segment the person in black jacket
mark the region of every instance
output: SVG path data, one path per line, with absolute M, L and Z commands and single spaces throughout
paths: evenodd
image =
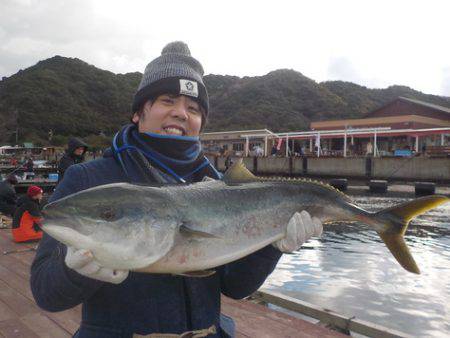
M 0 183 L 0 212 L 4 214 L 12 217 L 17 207 L 17 196 L 14 187 L 18 182 L 15 175 L 9 175 L 5 180 Z
M 68 146 L 64 155 L 59 162 L 58 167 L 58 183 L 62 180 L 66 171 L 71 165 L 83 162 L 85 154 L 89 146 L 82 140 L 78 138 L 71 138 L 68 143 Z
M 216 268 L 213 275 L 201 278 L 164 274 L 148 274 L 125 270 L 115 270 L 100 265 L 89 250 L 64 245 L 44 233 L 31 268 L 31 289 L 38 305 L 48 311 L 61 311 L 82 304 L 82 321 L 75 338 L 109 338 L 154 337 L 203 337 L 218 338 L 234 336 L 232 320 L 220 314 L 221 294 L 237 299 L 248 296 L 257 290 L 274 269 L 283 252 L 293 252 L 315 233 L 315 223 L 304 215 L 297 215 L 287 233 L 286 237 L 243 258 Z M 221 175 L 203 154 L 199 135 L 206 122 L 209 105 L 208 95 L 203 80 L 203 69 L 200 63 L 191 56 L 187 44 L 180 42 L 173 42 L 164 48 L 161 56 L 150 62 L 146 69 L 133 102 L 132 123 L 125 126 L 115 135 L 111 148 L 104 152 L 103 158 L 71 166 L 51 197 L 51 202 L 80 191 L 101 185 L 120 182 L 127 182 L 135 184 L 178 184 L 199 182 L 206 178 L 220 179 Z

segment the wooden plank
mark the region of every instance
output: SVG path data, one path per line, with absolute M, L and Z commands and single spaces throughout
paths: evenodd
M 263 306 L 246 301 L 238 301 L 222 297 L 222 312 L 235 320 L 238 333 L 244 336 L 255 337 L 298 337 L 299 332 L 302 332 L 302 337 L 342 338 L 346 336 L 334 331 L 313 324 L 287 314 L 276 311 Z
M 14 273 L 25 279 L 29 279 L 30 277 L 30 265 L 17 258 L 17 255 L 21 255 L 19 254 L 2 255 L 0 252 L 0 265 Z
M 66 331 L 73 335 L 78 329 L 81 321 L 81 306 L 76 306 L 78 307 L 74 308 L 60 312 L 56 312 L 52 313 L 43 311 L 49 318 L 55 322 Z
M 62 328 L 52 320 L 48 318 L 48 317 L 41 313 L 34 313 L 20 318 L 23 323 L 35 333 L 40 337 L 51 338 L 59 338 L 70 337 L 73 335 L 67 331 Z
M 0 322 L 6 320 L 16 317 L 16 314 L 0 299 Z
M 26 297 L 31 300 L 33 300 L 33 297 L 30 288 L 29 284 L 29 280 L 22 277 L 0 265 L 0 280 L 2 281 L 10 287 Z
M 314 318 L 318 319 L 323 322 L 358 333 L 362 334 L 369 337 L 386 338 L 398 338 L 409 337 L 409 335 L 405 333 L 352 317 L 350 318 L 341 315 L 331 310 L 322 308 L 318 306 L 290 297 L 278 292 L 263 289 L 257 292 L 261 299 L 267 302 L 305 315 Z
M 0 300 L 10 308 L 18 317 L 29 314 L 38 312 L 39 310 L 37 306 L 34 301 L 29 299 L 15 290 L 11 288 L 6 284 L 0 281 Z
M 6 338 L 40 338 L 32 331 L 18 319 L 11 319 L 0 322 L 0 333 Z

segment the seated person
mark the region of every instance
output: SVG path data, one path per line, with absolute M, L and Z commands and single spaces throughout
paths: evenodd
M 18 183 L 17 179 L 15 175 L 9 175 L 4 181 L 0 182 L 0 213 L 9 216 L 13 216 L 17 206 L 17 197 L 14 186 Z
M 37 186 L 30 186 L 27 191 L 26 195 L 19 199 L 18 203 L 18 207 L 15 212 L 13 219 L 12 230 L 13 238 L 15 242 L 22 242 L 41 239 L 43 234 L 39 224 L 41 222 L 42 216 L 40 209 L 40 202 L 43 196 L 43 190 Z

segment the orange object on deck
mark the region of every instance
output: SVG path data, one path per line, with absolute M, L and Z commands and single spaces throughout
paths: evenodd
M 35 224 L 39 224 L 42 219 L 41 217 L 37 217 L 33 216 L 27 211 L 25 211 L 22 216 L 20 220 L 20 226 L 17 228 L 13 228 L 12 231 L 13 238 L 15 242 L 24 242 L 33 240 L 37 240 L 41 239 L 43 234 L 42 230 L 35 230 L 36 226 Z

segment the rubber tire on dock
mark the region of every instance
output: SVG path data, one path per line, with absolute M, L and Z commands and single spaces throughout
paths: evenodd
M 386 180 L 370 180 L 369 185 L 368 183 L 370 192 L 375 193 L 386 193 L 388 189 L 388 184 Z
M 432 182 L 415 182 L 415 194 L 418 196 L 432 195 L 436 193 L 435 192 L 436 184 Z
M 333 179 L 329 181 L 329 184 L 335 188 L 341 191 L 346 191 L 348 186 L 348 180 L 346 179 Z

